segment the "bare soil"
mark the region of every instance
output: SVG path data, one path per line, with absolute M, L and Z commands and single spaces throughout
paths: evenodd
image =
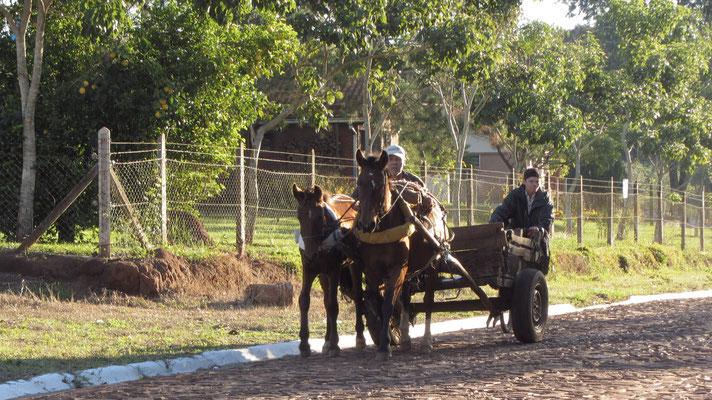
M 481 329 L 436 336 L 432 353 L 421 353 L 417 341 L 410 352 L 395 351 L 390 362 L 377 363 L 373 346 L 364 351 L 346 350 L 339 357 L 313 356 L 309 358 L 292 357 L 240 365 L 214 370 L 79 389 L 36 398 L 69 399 L 185 399 L 206 398 L 221 399 L 244 398 L 331 398 L 348 399 L 371 398 L 423 399 L 431 398 L 518 399 L 575 399 L 579 398 L 616 399 L 712 399 L 712 298 L 689 300 L 663 301 L 590 310 L 550 318 L 546 340 L 536 344 L 521 344 L 510 334 L 504 334 L 498 329 Z
M 99 258 L 53 255 L 43 255 L 17 256 L 9 254 L 0 254 L 0 273 L 5 291 L 20 283 L 26 277 L 31 277 L 35 279 L 56 280 L 63 282 L 71 288 L 75 298 L 87 297 L 99 292 L 110 290 L 118 291 L 130 295 L 153 297 L 169 294 L 176 294 L 192 296 L 210 296 L 217 292 L 235 294 L 242 294 L 250 284 L 289 281 L 298 286 L 298 279 L 280 266 L 254 258 L 240 258 L 235 254 L 226 254 L 198 263 L 192 263 L 183 258 L 174 255 L 166 249 L 158 249 L 151 258 L 125 258 L 107 260 Z

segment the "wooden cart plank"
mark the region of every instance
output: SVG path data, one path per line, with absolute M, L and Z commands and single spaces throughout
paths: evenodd
M 450 243 L 451 248 L 454 250 L 479 249 L 497 249 L 501 250 L 507 243 L 502 223 L 487 224 L 472 226 L 456 227 L 452 228 L 455 235 L 454 239 Z
M 481 300 L 477 299 L 475 300 L 458 300 L 454 301 L 434 302 L 432 310 L 434 312 L 446 312 L 469 311 L 489 311 L 484 305 Z M 505 300 L 498 297 L 494 297 L 489 299 L 497 310 L 504 311 L 509 309 L 509 305 Z M 425 303 L 419 302 L 417 303 L 411 303 L 412 309 L 415 313 L 422 313 L 426 311 Z

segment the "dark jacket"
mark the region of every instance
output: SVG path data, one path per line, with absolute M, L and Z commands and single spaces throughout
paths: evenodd
M 513 229 L 519 228 L 526 229 L 532 227 L 537 227 L 544 228 L 547 232 L 551 233 L 551 225 L 554 221 L 553 204 L 548 193 L 540 189 L 536 193 L 532 205 L 531 212 L 527 212 L 527 199 L 525 185 L 521 186 L 513 190 L 507 195 L 502 204 L 495 209 L 490 219 L 490 223 L 497 222 L 503 222 L 506 228 Z

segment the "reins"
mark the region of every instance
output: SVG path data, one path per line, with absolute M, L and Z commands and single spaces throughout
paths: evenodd
M 376 221 L 374 230 L 378 228 L 382 220 L 390 213 L 393 208 L 397 203 L 399 199 L 403 199 L 405 201 L 402 197 L 402 194 L 408 186 L 410 184 L 408 183 L 402 186 L 404 187 L 398 192 L 394 200 L 391 201 L 386 211 L 377 215 Z M 386 172 L 382 171 L 384 178 L 384 187 L 383 198 L 381 202 L 382 204 L 386 202 L 387 191 L 390 191 L 390 184 L 389 179 Z
M 344 218 L 348 213 L 352 209 L 356 203 L 356 201 L 352 201 L 350 205 L 339 217 L 335 219 L 332 225 L 334 229 L 330 229 L 330 225 L 327 221 L 326 212 L 325 208 L 328 207 L 332 212 L 335 217 L 336 214 L 331 206 L 329 206 L 328 202 L 324 202 L 325 206 L 321 208 L 323 224 L 323 227 L 321 235 L 302 236 L 302 239 L 305 239 L 317 237 L 321 237 L 322 242 L 335 230 L 339 227 Z M 310 267 L 316 258 L 318 251 L 310 258 L 305 255 L 301 255 L 306 259 L 307 263 L 306 267 Z M 352 232 L 350 228 L 349 233 Z

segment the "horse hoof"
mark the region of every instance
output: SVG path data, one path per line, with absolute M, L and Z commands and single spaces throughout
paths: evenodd
M 401 342 L 401 343 L 399 347 L 401 351 L 407 351 L 411 350 L 412 346 L 410 341 Z
M 300 353 L 301 357 L 305 358 L 310 356 L 311 355 L 311 351 L 309 350 L 301 350 Z
M 390 354 L 387 352 L 377 352 L 376 357 L 376 361 L 381 362 L 388 361 L 390 357 Z
M 329 350 L 330 346 L 330 343 L 326 341 L 322 347 L 321 352 L 322 354 L 326 354 Z
M 330 349 L 328 353 L 329 357 L 336 357 L 340 355 L 340 349 L 336 348 L 338 349 Z
M 356 346 L 355 346 L 357 350 L 364 350 L 366 347 L 366 343 L 365 338 L 357 338 L 356 341 Z

